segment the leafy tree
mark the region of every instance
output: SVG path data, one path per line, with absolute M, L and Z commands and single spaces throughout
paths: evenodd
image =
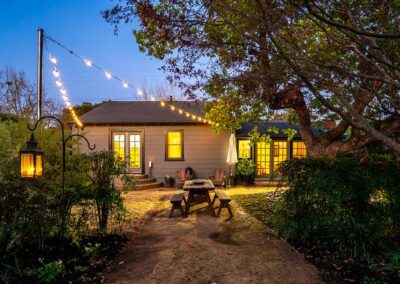
M 209 118 L 218 120 L 216 113 L 222 113 L 219 119 L 225 121 L 228 114 L 239 121 L 241 114 L 248 117 L 248 111 L 258 118 L 265 118 L 265 112 L 259 112 L 262 104 L 267 105 L 269 110 L 293 109 L 301 129 L 301 134 L 308 147 L 310 155 L 327 155 L 334 156 L 339 152 L 353 152 L 376 140 L 400 154 L 400 145 L 396 137 L 400 130 L 399 103 L 399 56 L 400 44 L 398 32 L 400 21 L 400 3 L 396 1 L 323 1 L 245 0 L 240 1 L 218 0 L 164 0 L 160 1 L 140 0 L 121 1 L 116 6 L 103 12 L 104 19 L 117 27 L 119 23 L 132 23 L 137 18 L 140 26 L 133 31 L 141 50 L 151 56 L 164 60 L 168 78 L 184 89 L 189 98 L 200 97 L 203 90 L 215 105 L 208 110 Z M 312 132 L 312 122 L 323 119 L 335 119 L 338 123 L 336 127 L 318 136 Z M 349 138 L 342 139 L 345 132 L 350 132 Z M 232 125 L 224 125 L 220 127 L 232 127 Z

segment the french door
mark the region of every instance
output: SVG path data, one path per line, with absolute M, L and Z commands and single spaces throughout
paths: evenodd
M 143 173 L 143 153 L 142 132 L 114 132 L 113 135 L 113 150 L 115 155 L 125 160 L 127 163 L 131 172 L 136 173 Z
M 256 153 L 255 157 L 256 159 L 257 173 L 256 173 L 258 177 L 268 176 L 272 173 L 278 169 L 280 163 L 288 159 L 289 155 L 288 141 L 272 141 L 272 143 L 262 142 L 258 142 L 256 146 Z

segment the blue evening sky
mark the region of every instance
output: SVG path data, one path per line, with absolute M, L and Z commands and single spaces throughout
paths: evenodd
M 90 59 L 95 63 L 116 75 L 138 87 L 148 87 L 166 84 L 165 74 L 157 69 L 161 64 L 161 62 L 140 52 L 132 34 L 132 25 L 121 24 L 118 36 L 114 35 L 113 27 L 102 19 L 100 11 L 113 6 L 117 1 L 101 0 L 0 0 L 1 5 L 0 14 L 0 68 L 11 66 L 18 71 L 25 71 L 30 81 L 36 83 L 37 65 L 37 28 L 42 27 L 46 33 L 71 49 Z M 63 81 L 73 104 L 78 104 L 84 101 L 95 102 L 106 100 L 133 100 L 137 98 L 134 89 L 124 89 L 118 81 L 105 79 L 105 75 L 92 68 L 88 68 L 79 60 L 51 42 L 48 42 L 49 49 L 58 60 L 58 67 Z M 61 102 L 61 96 L 55 84 L 55 80 L 51 73 L 51 68 L 46 50 L 44 53 L 44 83 L 46 95 Z

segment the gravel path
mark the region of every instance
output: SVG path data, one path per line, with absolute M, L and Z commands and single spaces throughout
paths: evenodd
M 193 207 L 188 218 L 181 218 L 176 210 L 175 218 L 168 218 L 170 204 L 169 198 L 173 192 L 163 190 L 142 192 L 130 193 L 125 197 L 129 208 L 134 209 L 136 204 L 145 204 L 148 211 L 140 224 L 136 233 L 136 237 L 131 240 L 114 262 L 106 278 L 106 283 L 281 283 L 323 283 L 319 280 L 316 268 L 310 264 L 306 263 L 286 242 L 269 233 L 267 229 L 243 211 L 233 202 L 234 219 L 227 221 L 227 212 L 223 212 L 220 218 L 214 218 L 208 215 L 203 203 Z

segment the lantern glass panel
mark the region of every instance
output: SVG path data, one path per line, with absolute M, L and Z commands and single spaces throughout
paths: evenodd
M 21 156 L 21 176 L 25 178 L 33 178 L 35 173 L 35 170 L 34 157 L 33 153 L 22 153 Z
M 43 168 L 43 164 L 42 155 L 38 154 L 36 157 L 36 176 L 41 176 L 42 174 Z

